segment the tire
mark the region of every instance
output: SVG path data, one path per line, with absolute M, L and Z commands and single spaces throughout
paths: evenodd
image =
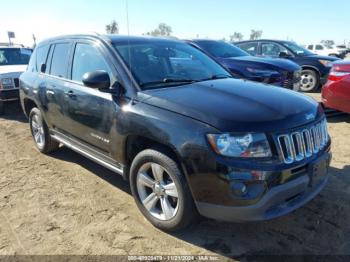
M 183 174 L 174 160 L 160 151 L 149 149 L 138 154 L 133 161 L 130 170 L 130 184 L 133 196 L 139 209 L 146 218 L 156 227 L 162 230 L 174 232 L 184 229 L 191 225 L 197 218 L 197 212 L 189 187 Z M 148 208 L 145 207 L 148 202 Z
M 30 129 L 36 146 L 41 153 L 48 154 L 55 151 L 59 148 L 59 143 L 51 138 L 50 133 L 49 135 L 49 130 L 42 116 L 41 111 L 37 108 L 33 108 L 30 113 L 29 115 L 29 119 Z
M 320 79 L 319 75 L 316 71 L 305 69 L 307 70 L 303 70 L 301 74 L 301 81 L 300 90 L 303 92 L 316 92 L 319 87 L 320 83 Z
M 3 115 L 5 110 L 4 103 L 3 101 L 0 101 L 0 115 Z

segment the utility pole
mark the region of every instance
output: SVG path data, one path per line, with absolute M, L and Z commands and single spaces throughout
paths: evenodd
M 36 46 L 36 38 L 34 34 L 32 34 L 34 44 L 33 47 L 34 49 Z

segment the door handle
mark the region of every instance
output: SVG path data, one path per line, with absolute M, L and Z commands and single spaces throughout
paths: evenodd
M 71 98 L 77 97 L 76 96 L 73 91 L 69 90 L 71 91 L 65 92 L 65 96 L 66 95 Z

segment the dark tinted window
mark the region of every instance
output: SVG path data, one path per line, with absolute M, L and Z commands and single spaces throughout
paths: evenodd
M 88 72 L 94 72 L 92 71 L 102 70 L 111 73 L 108 66 L 101 53 L 97 49 L 92 46 L 88 44 L 82 44 L 78 43 L 76 46 L 73 63 L 72 72 L 72 80 L 76 81 L 81 82 L 84 74 Z
M 265 56 L 275 57 L 279 57 L 279 56 L 281 52 L 286 52 L 284 53 L 290 54 L 290 52 L 284 47 L 276 43 L 262 43 L 261 47 L 262 51 L 262 55 Z
M 54 48 L 51 65 L 50 74 L 54 76 L 62 77 L 66 78 L 67 76 L 67 72 L 69 60 L 70 43 L 63 43 L 61 44 L 56 44 Z
M 3 66 L 12 65 L 27 65 L 29 62 L 32 53 L 32 49 L 20 48 L 0 48 L 0 66 L 5 65 Z
M 321 45 L 316 45 L 316 50 L 324 50 L 323 46 Z
M 221 41 L 196 41 L 196 45 L 197 44 L 204 50 L 214 57 L 221 58 L 240 57 L 245 56 L 249 56 L 249 54 L 239 48 L 235 47 L 234 45 Z
M 258 54 L 258 42 L 253 42 L 255 43 L 246 43 L 238 44 L 238 48 L 239 47 L 248 53 L 255 56 L 256 55 Z
M 45 45 L 47 46 L 38 47 L 36 50 L 36 71 L 39 72 L 40 72 L 41 66 L 42 64 L 46 64 L 48 51 L 49 49 L 49 45 Z
M 308 48 L 309 50 L 313 50 L 313 45 L 309 45 Z

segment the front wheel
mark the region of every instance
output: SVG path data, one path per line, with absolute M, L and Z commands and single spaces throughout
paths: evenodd
M 58 149 L 59 147 L 59 143 L 51 138 L 50 133 L 49 135 L 49 130 L 42 116 L 41 111 L 37 108 L 33 108 L 30 113 L 29 116 L 29 120 L 31 132 L 35 143 L 40 152 L 47 154 L 52 152 Z
M 319 86 L 320 81 L 318 73 L 312 70 L 303 70 L 301 76 L 301 81 L 300 90 L 304 92 L 313 92 L 317 90 Z
M 197 215 L 193 199 L 185 178 L 175 161 L 162 152 L 154 150 L 145 150 L 138 154 L 135 158 L 131 166 L 130 173 L 130 184 L 133 196 L 138 207 L 145 217 L 155 226 L 162 230 L 169 231 L 177 231 L 185 228 L 195 221 Z

